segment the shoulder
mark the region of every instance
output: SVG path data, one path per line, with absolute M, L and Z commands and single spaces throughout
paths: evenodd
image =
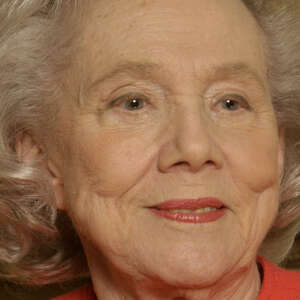
M 79 288 L 64 295 L 54 298 L 50 299 L 53 300 L 96 300 L 95 295 L 93 291 L 92 285 L 86 285 L 84 286 Z
M 300 272 L 296 271 L 287 270 L 279 267 L 261 257 L 257 260 L 262 266 L 264 274 L 263 282 L 258 300 L 268 300 L 266 299 L 274 300 L 278 299 L 283 300 L 293 300 L 300 299 Z

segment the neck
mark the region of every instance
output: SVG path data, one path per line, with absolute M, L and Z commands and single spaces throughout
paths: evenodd
M 222 300 L 226 299 L 235 300 L 256 300 L 260 289 L 260 275 L 255 261 L 248 268 L 244 268 L 243 271 L 234 271 L 230 274 L 226 274 L 219 280 L 210 286 L 186 287 L 171 286 L 167 283 L 157 279 L 144 277 L 142 280 L 136 280 L 135 276 L 122 273 L 120 270 L 113 270 L 113 268 L 101 264 L 101 266 L 95 264 L 91 261 L 89 261 L 90 268 L 95 292 L 98 300 Z

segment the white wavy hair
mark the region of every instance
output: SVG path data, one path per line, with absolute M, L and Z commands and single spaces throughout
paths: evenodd
M 38 167 L 38 163 L 25 164 L 19 160 L 15 150 L 16 137 L 24 131 L 38 137 L 54 127 L 56 114 L 55 104 L 61 101 L 66 88 L 63 84 L 64 74 L 72 65 L 84 15 L 83 11 L 88 1 L 72 0 L 0 0 L 0 183 L 0 277 L 27 284 L 45 284 L 69 280 L 88 273 L 85 257 L 80 243 L 67 216 L 62 213 L 57 213 L 54 203 L 54 198 L 47 175 Z M 280 126 L 285 129 L 286 143 L 285 174 L 281 186 L 281 205 L 276 221 L 261 247 L 260 253 L 275 263 L 280 263 L 287 255 L 300 228 L 300 154 L 299 150 L 300 136 L 300 6 L 298 0 L 242 0 L 255 17 L 265 36 L 269 79 L 274 106 Z

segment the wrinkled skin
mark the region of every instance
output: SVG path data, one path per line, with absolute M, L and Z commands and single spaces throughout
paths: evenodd
M 68 97 L 62 102 L 55 136 L 59 137 L 61 146 L 47 145 L 50 150 L 48 166 L 53 176 L 58 208 L 66 210 L 71 217 L 80 236 L 87 256 L 98 299 L 223 299 L 256 299 L 260 282 L 255 260 L 258 248 L 277 214 L 279 186 L 283 168 L 283 138 L 279 132 L 268 89 L 266 62 L 263 46 L 263 37 L 254 19 L 241 1 L 157 0 L 102 0 L 94 4 L 82 33 L 82 51 L 78 55 L 83 68 L 84 96 L 81 104 Z M 194 224 L 173 221 L 154 215 L 148 208 L 169 199 L 209 197 L 219 198 L 227 207 L 225 216 L 213 222 Z M 232 105 L 226 107 L 227 99 Z

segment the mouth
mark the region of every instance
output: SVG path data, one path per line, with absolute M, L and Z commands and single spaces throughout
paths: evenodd
M 201 198 L 197 199 L 181 199 L 169 200 L 154 206 L 149 207 L 150 211 L 157 216 L 178 222 L 198 224 L 207 223 L 216 221 L 221 218 L 225 215 L 227 209 L 223 202 L 216 198 Z

